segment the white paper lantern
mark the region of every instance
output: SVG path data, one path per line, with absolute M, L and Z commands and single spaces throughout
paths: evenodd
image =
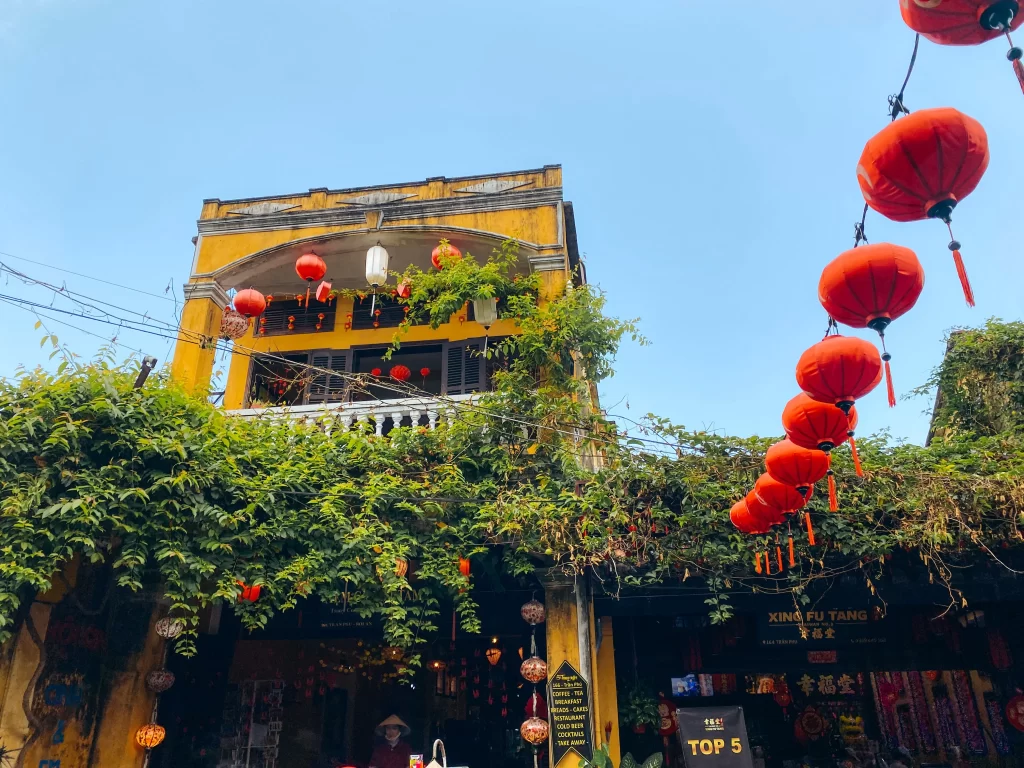
M 379 242 L 367 251 L 366 260 L 366 277 L 368 284 L 375 288 L 386 283 L 388 275 L 389 254 Z
M 472 301 L 474 311 L 475 321 L 487 328 L 488 328 L 497 320 L 497 297 L 490 298 L 477 298 Z

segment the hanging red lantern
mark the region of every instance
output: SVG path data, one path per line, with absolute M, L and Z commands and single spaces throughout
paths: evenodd
M 431 261 L 434 267 L 439 270 L 443 269 L 443 265 L 442 258 L 449 261 L 462 259 L 462 253 L 457 247 L 450 243 L 446 239 L 442 239 L 437 247 L 434 248 L 431 255 Z
M 801 447 L 787 439 L 774 444 L 767 451 L 765 461 L 767 474 L 779 482 L 795 488 L 807 498 L 815 483 L 826 476 L 828 469 L 828 460 L 820 450 Z
M 420 373 L 423 378 L 425 378 L 430 375 L 431 371 L 432 370 L 428 367 L 424 367 L 420 369 Z
M 976 188 L 989 163 L 988 137 L 979 122 L 952 108 L 922 109 L 894 121 L 867 142 L 857 168 L 857 177 L 864 199 L 870 207 L 894 221 L 905 222 L 936 218 L 946 223 L 951 239 L 949 244 L 967 303 L 974 307 L 974 298 L 960 252 L 960 243 L 952 236 L 951 215 L 956 205 Z
M 834 405 L 814 400 L 802 392 L 788 402 L 783 412 L 782 421 L 788 438 L 794 443 L 805 448 L 822 450 L 825 454 L 829 465 L 827 472 L 829 491 L 830 509 L 835 512 L 838 508 L 834 476 L 830 466 L 831 460 L 830 451 L 848 440 L 852 420 L 856 412 L 854 408 L 850 408 L 850 417 Z
M 394 294 L 400 298 L 409 298 L 411 294 L 411 283 L 403 279 L 397 286 Z
M 522 738 L 533 746 L 537 746 L 544 743 L 548 740 L 549 730 L 549 726 L 547 721 L 537 717 L 531 717 L 522 723 L 520 730 Z
M 785 521 L 785 517 L 781 509 L 775 507 L 757 495 L 754 490 L 751 490 L 744 499 L 746 504 L 747 510 L 752 519 L 761 524 L 762 527 L 770 528 L 771 526 L 779 524 Z
M 329 281 L 322 281 L 315 292 L 315 298 L 322 303 L 328 303 L 331 297 L 332 283 Z
M 882 359 L 890 408 L 896 401 L 889 362 L 892 358 L 885 348 L 885 332 L 891 322 L 909 311 L 919 298 L 924 286 L 924 271 L 915 253 L 907 248 L 886 243 L 864 245 L 844 252 L 824 268 L 819 283 L 819 300 L 831 317 L 838 322 L 857 328 L 870 328 L 879 334 L 883 348 Z
M 238 597 L 238 601 L 256 602 L 260 596 L 261 590 L 261 585 L 247 586 L 241 581 L 237 581 L 238 585 L 243 588 Z
M 813 399 L 833 404 L 848 414 L 856 400 L 871 392 L 882 379 L 882 361 L 874 345 L 860 338 L 837 335 L 829 335 L 806 350 L 801 356 L 796 367 L 796 378 L 798 386 Z
M 326 264 L 322 258 L 314 253 L 310 252 L 302 255 L 296 260 L 295 270 L 299 277 L 307 282 L 306 301 L 306 305 L 308 306 L 311 285 L 313 281 L 320 280 L 323 278 L 327 270 Z
M 266 308 L 267 304 L 266 300 L 263 294 L 252 288 L 248 288 L 237 292 L 233 300 L 233 304 L 236 311 L 248 318 L 255 317 L 261 315 Z
M 463 576 L 468 578 L 470 576 L 471 568 L 470 559 L 461 557 L 458 560 L 458 567 L 460 572 Z
M 1006 55 L 1011 62 L 1021 88 L 1024 89 L 1024 67 L 1021 63 L 1022 51 L 1013 42 L 1010 33 L 1024 23 L 1024 16 L 1018 0 L 900 0 L 900 7 L 903 19 L 909 27 L 927 39 L 938 44 L 954 46 L 978 45 L 1004 35 L 1009 43 L 1010 48 Z
M 400 578 L 404 578 L 407 574 L 409 569 L 409 561 L 403 558 L 395 558 L 395 575 Z
M 411 371 L 406 365 L 399 364 L 392 367 L 389 372 L 390 377 L 395 380 L 401 382 L 407 381 L 411 376 Z
M 791 514 L 795 513 L 804 507 L 811 494 L 810 489 L 805 494 L 795 487 L 774 479 L 770 474 L 764 473 L 757 479 L 752 492 L 763 504 L 784 514 Z
M 371 376 L 376 377 L 380 377 L 383 371 L 379 368 L 373 368 L 370 372 Z
M 753 518 L 747 508 L 746 499 L 742 499 L 733 505 L 730 511 L 730 519 L 733 525 L 741 532 L 752 535 L 758 535 L 767 533 L 770 527 Z

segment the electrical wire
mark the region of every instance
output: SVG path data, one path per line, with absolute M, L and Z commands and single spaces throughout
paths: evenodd
M 0 256 L 15 259 L 36 265 L 73 275 L 79 277 L 137 293 L 170 302 L 177 303 L 176 299 L 163 295 L 153 293 L 129 286 L 117 283 L 82 273 L 55 266 L 42 262 L 0 251 Z

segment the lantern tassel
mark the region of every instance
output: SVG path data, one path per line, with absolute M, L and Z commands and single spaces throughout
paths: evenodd
M 776 572 L 781 573 L 783 569 L 783 559 L 781 547 L 777 536 L 776 543 L 776 548 L 777 564 L 778 568 Z
M 857 476 L 860 477 L 864 477 L 864 474 L 859 457 L 857 445 L 852 431 L 849 435 L 849 440 L 852 458 Z
M 896 398 L 892 378 L 890 365 L 891 355 L 886 352 L 882 357 L 884 364 L 884 373 L 886 381 L 887 394 L 889 407 L 895 407 L 896 403 Z
M 816 542 L 813 529 L 810 512 L 805 512 L 805 519 L 808 535 L 808 542 L 810 546 L 815 546 Z
M 788 543 L 789 565 L 790 568 L 794 568 L 796 564 L 794 546 L 794 539 L 790 525 L 788 535 Z
M 766 575 L 771 575 L 771 562 L 767 548 L 764 554 L 764 556 Z
M 1023 91 L 1024 91 L 1024 64 L 1022 64 L 1022 53 L 1021 49 L 1014 45 L 1013 41 L 1010 35 L 1009 29 L 1004 27 L 1004 32 L 1011 49 L 1007 53 L 1007 57 L 1012 63 L 1014 72 Z
M 1024 65 L 1019 58 L 1013 61 L 1013 69 L 1023 92 L 1024 90 Z
M 760 552 L 755 552 L 755 571 L 758 575 L 762 573 L 762 569 Z
M 954 261 L 958 276 L 962 286 L 966 302 L 971 307 L 975 307 L 975 301 L 972 289 L 966 271 L 960 251 L 960 244 L 953 235 L 950 222 L 947 218 L 945 222 L 949 231 L 951 239 L 948 248 L 952 252 Z
M 827 472 L 829 499 L 829 507 L 830 511 L 834 512 L 838 511 L 838 502 L 836 484 L 833 470 L 831 468 L 831 454 L 828 452 L 828 468 Z

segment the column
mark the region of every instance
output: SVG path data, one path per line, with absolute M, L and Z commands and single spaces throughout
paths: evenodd
M 223 288 L 213 280 L 186 284 L 184 290 L 186 300 L 183 310 L 171 370 L 172 378 L 189 391 L 200 389 L 208 386 L 212 375 L 216 351 L 216 345 L 222 313 L 229 300 Z

